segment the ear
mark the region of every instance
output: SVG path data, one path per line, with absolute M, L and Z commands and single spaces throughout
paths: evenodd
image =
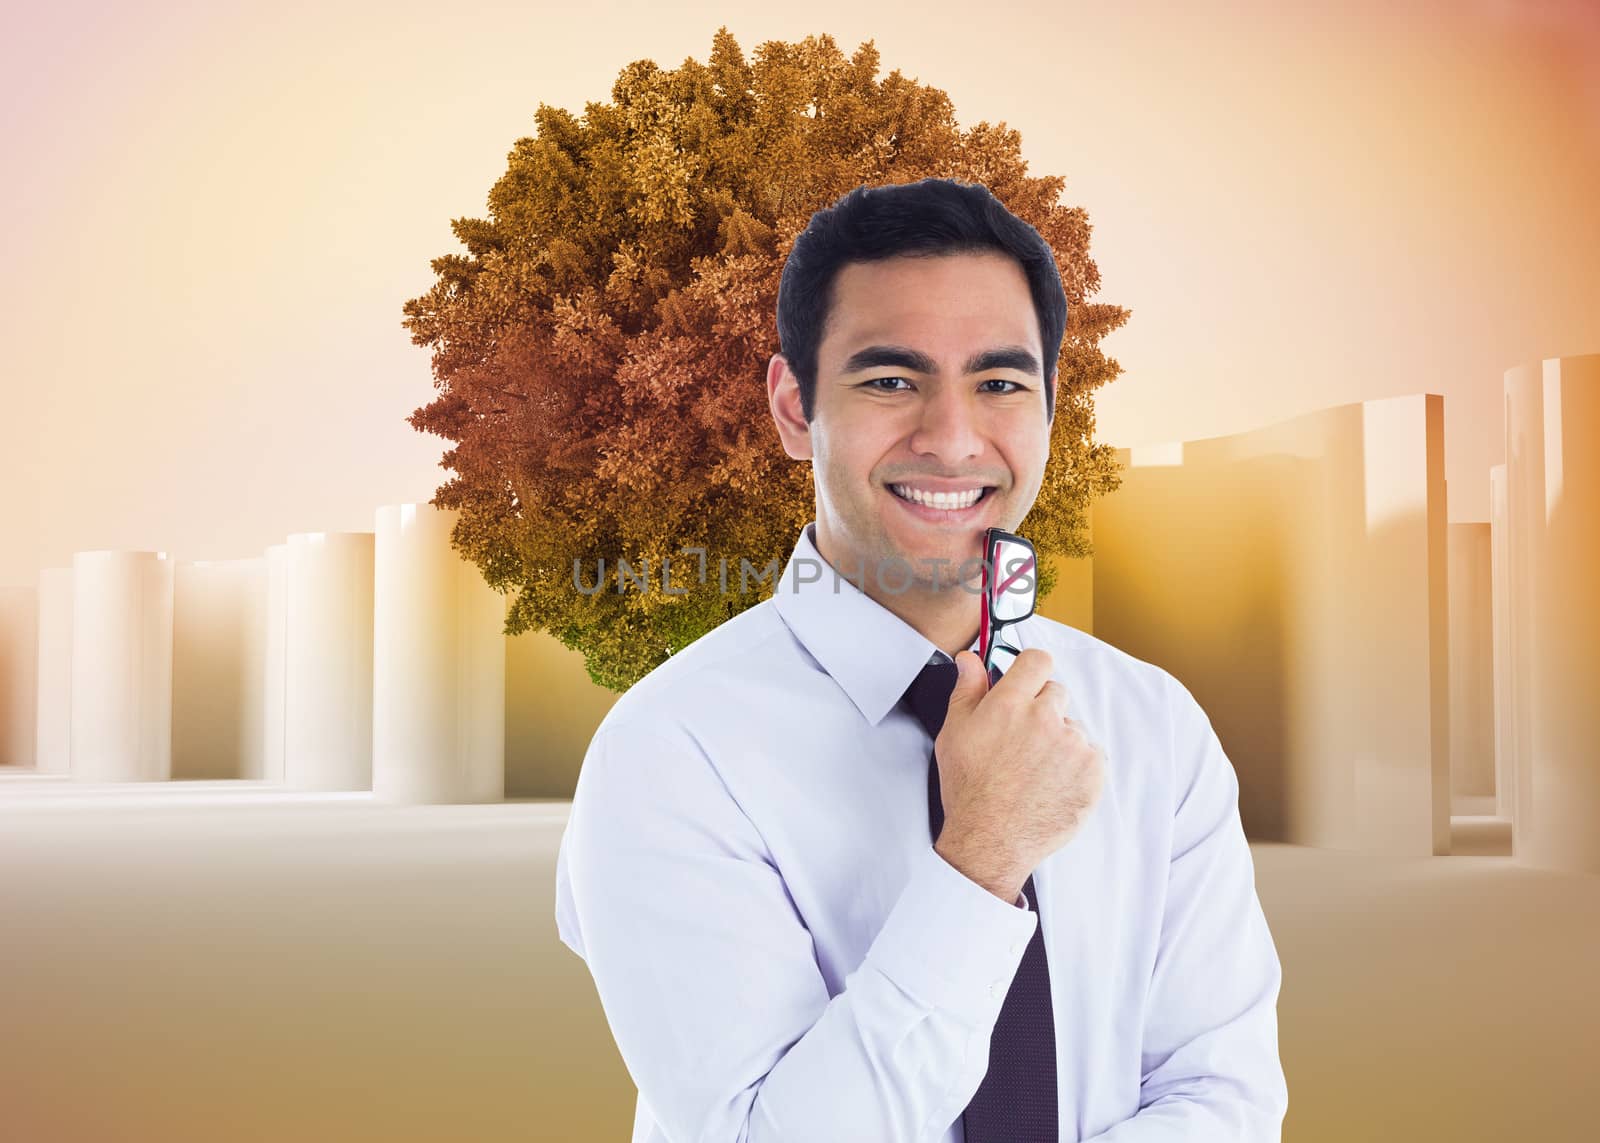
M 775 354 L 769 361 L 767 384 L 769 407 L 786 454 L 795 460 L 809 460 L 813 457 L 810 426 L 804 417 L 798 380 L 785 358 L 780 354 Z
M 1057 386 L 1058 380 L 1058 370 L 1052 370 L 1047 383 L 1047 389 L 1050 399 L 1048 403 L 1047 426 L 1053 427 L 1053 421 L 1058 407 L 1059 395 Z

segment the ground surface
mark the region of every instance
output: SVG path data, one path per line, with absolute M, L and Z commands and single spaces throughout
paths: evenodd
M 193 782 L 157 788 L 83 788 L 26 773 L 0 773 L 0 1138 L 27 1143 L 172 1143 L 628 1140 L 635 1098 L 583 964 L 555 937 L 553 867 L 567 802 L 407 808 L 375 806 L 367 794 L 294 795 L 240 782 Z M 1536 1139 L 1549 1143 L 1595 1139 L 1587 1093 L 1600 1060 L 1600 878 L 1547 873 L 1501 857 L 1381 858 L 1275 845 L 1254 846 L 1259 890 L 1285 967 L 1279 1028 L 1292 1105 L 1283 1138 L 1291 1143 Z

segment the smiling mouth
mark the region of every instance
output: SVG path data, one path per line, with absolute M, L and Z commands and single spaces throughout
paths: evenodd
M 896 498 L 907 504 L 928 510 L 953 516 L 970 510 L 988 498 L 997 486 L 976 486 L 970 489 L 948 492 L 929 492 L 906 484 L 891 484 L 887 487 Z

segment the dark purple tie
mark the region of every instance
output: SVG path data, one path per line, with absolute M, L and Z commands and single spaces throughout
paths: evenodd
M 1053 1008 L 1041 915 L 1003 1004 L 991 1037 L 989 1070 L 962 1115 L 967 1143 L 1055 1143 L 1059 1139 Z M 942 661 L 926 665 L 906 693 L 907 703 L 931 735 L 936 738 L 944 722 L 957 676 L 955 663 Z M 944 819 L 936 756 L 930 758 L 928 784 L 931 840 L 937 842 Z M 1039 911 L 1032 874 L 1022 889 L 1035 912 Z

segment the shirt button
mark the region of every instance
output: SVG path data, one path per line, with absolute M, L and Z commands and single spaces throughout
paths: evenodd
M 1001 994 L 1000 987 L 1000 982 L 997 981 L 989 986 L 989 993 L 992 998 L 999 998 Z

